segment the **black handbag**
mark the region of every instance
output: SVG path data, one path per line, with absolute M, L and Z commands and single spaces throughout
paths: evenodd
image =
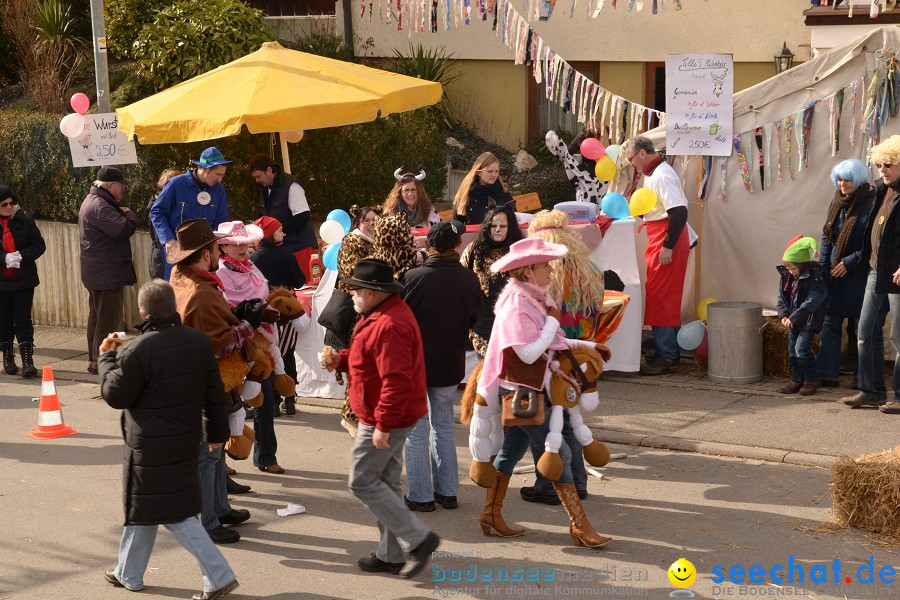
M 328 302 L 318 317 L 318 323 L 326 329 L 326 343 L 336 350 L 344 349 L 349 343 L 352 326 L 357 313 L 354 309 L 351 295 L 336 287 L 333 292 Z

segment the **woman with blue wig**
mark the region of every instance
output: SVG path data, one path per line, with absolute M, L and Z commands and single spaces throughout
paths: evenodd
M 817 362 L 822 387 L 838 387 L 840 373 L 842 325 L 845 318 L 849 321 L 849 331 L 855 332 L 861 311 L 870 264 L 862 258 L 865 234 L 874 203 L 875 189 L 869 184 L 870 170 L 859 160 L 849 159 L 841 162 L 832 169 L 831 177 L 836 189 L 823 230 L 819 260 L 824 272 L 828 273 L 830 304 L 820 336 L 820 347 Z

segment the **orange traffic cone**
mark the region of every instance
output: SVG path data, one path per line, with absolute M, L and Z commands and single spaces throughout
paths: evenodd
M 43 371 L 43 377 L 41 390 L 38 425 L 25 435 L 37 439 L 54 439 L 79 433 L 64 422 L 56 389 L 51 366 L 44 366 Z

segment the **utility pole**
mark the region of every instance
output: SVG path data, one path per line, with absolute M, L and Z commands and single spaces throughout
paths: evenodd
M 104 9 L 103 0 L 90 0 L 92 33 L 97 96 L 98 112 L 103 113 L 111 113 L 109 95 L 109 84 L 106 41 L 104 18 Z

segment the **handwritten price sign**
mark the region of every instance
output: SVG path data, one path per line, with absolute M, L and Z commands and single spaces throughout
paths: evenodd
M 733 121 L 733 60 L 731 55 L 719 54 L 687 54 L 683 55 L 667 55 L 666 60 L 666 152 L 672 155 L 692 155 L 727 156 L 731 154 L 731 140 Z
M 68 139 L 74 167 L 97 167 L 105 165 L 132 164 L 137 162 L 135 147 L 134 143 L 127 140 L 127 135 L 117 129 L 117 119 L 115 113 L 85 114 L 86 123 L 84 132 L 77 137 Z

